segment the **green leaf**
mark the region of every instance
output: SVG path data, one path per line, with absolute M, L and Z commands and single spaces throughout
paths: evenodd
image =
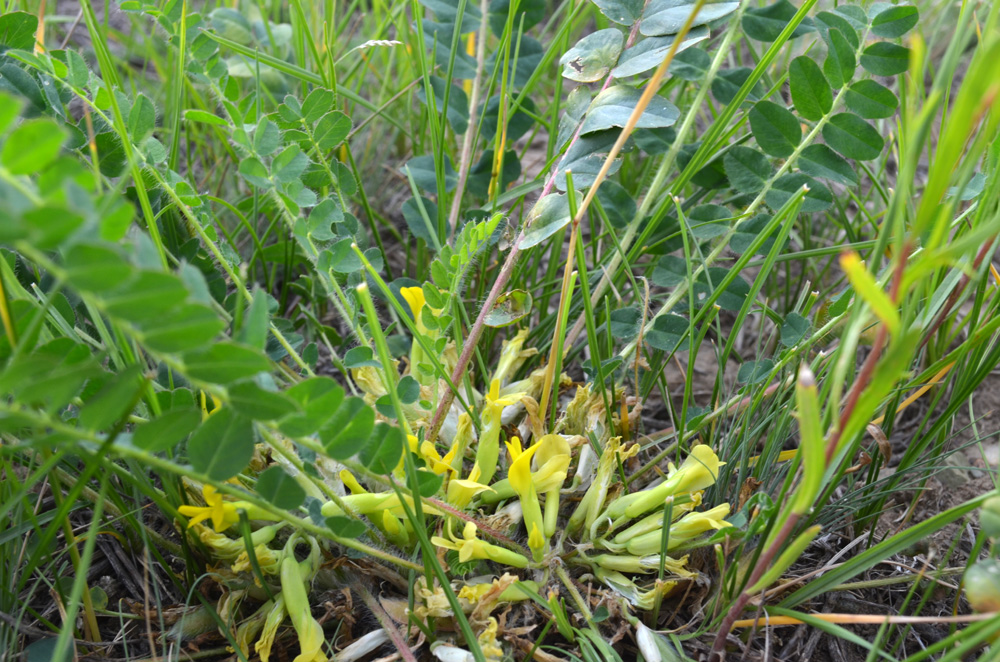
M 627 26 L 633 25 L 640 18 L 644 4 L 642 0 L 594 0 L 594 3 L 605 16 L 616 23 Z
M 701 306 L 718 290 L 720 285 L 730 274 L 729 270 L 721 267 L 711 267 L 702 273 L 695 284 L 694 290 L 696 306 Z M 715 302 L 721 309 L 735 312 L 740 310 L 745 300 L 750 294 L 750 286 L 742 277 L 737 276 L 720 293 Z
M 857 64 L 855 56 L 855 48 L 839 29 L 831 29 L 828 34 L 828 54 L 823 67 L 825 73 L 831 85 L 835 88 L 840 88 L 849 83 L 853 77 Z
M 624 85 L 616 85 L 605 90 L 596 97 L 588 110 L 580 134 L 584 135 L 616 127 L 624 127 L 635 109 L 642 95 L 640 91 L 632 87 Z M 636 128 L 660 128 L 673 125 L 679 117 L 680 111 L 662 96 L 654 95 L 636 123 Z
M 173 448 L 193 431 L 201 421 L 201 413 L 195 409 L 176 409 L 165 412 L 160 416 L 144 424 L 137 426 L 133 432 L 132 443 L 136 446 L 150 452 L 162 452 Z
M 723 159 L 726 174 L 732 187 L 741 193 L 754 194 L 762 190 L 766 182 L 772 175 L 773 169 L 769 160 L 765 155 L 751 148 L 740 145 L 735 145 L 728 150 Z
M 0 16 L 0 44 L 8 49 L 32 50 L 35 44 L 38 24 L 38 19 L 34 14 L 20 11 L 10 11 Z
M 82 427 L 94 431 L 105 430 L 117 422 L 130 411 L 135 402 L 138 391 L 144 387 L 145 383 L 140 365 L 131 365 L 120 373 L 112 376 L 96 395 L 88 399 L 80 410 L 79 421 Z
M 889 42 L 876 42 L 864 50 L 860 59 L 861 66 L 872 74 L 880 76 L 892 76 L 905 72 L 909 65 L 909 49 Z
M 636 337 L 638 333 L 642 315 L 639 307 L 627 307 L 614 310 L 610 313 L 609 325 L 612 336 L 620 340 L 629 341 Z
M 796 195 L 804 185 L 810 188 L 802 201 L 801 212 L 810 213 L 824 211 L 832 205 L 833 199 L 832 193 L 826 186 L 802 173 L 796 173 L 783 176 L 776 181 L 765 197 L 767 204 L 773 209 L 778 210 L 791 198 Z
M 583 187 L 589 186 L 596 181 L 596 176 L 603 166 L 607 155 L 619 135 L 619 130 L 608 130 L 585 136 L 581 136 L 565 153 L 557 168 L 556 183 L 556 188 L 561 191 L 565 191 L 567 186 L 566 172 L 572 170 L 574 186 Z M 607 175 L 613 175 L 620 167 L 622 159 L 618 158 L 612 164 Z
M 737 377 L 738 382 L 748 384 L 755 384 L 766 380 L 774 366 L 774 361 L 770 359 L 762 359 L 757 361 L 746 361 L 740 366 Z
M 730 250 L 742 256 L 766 227 L 772 218 L 770 214 L 758 214 L 753 217 L 744 221 L 738 225 L 730 240 Z M 757 250 L 757 254 L 767 255 L 774 243 L 774 237 L 765 240 Z
M 363 345 L 352 348 L 345 354 L 344 361 L 345 368 L 353 369 L 367 367 L 382 368 L 378 360 L 374 358 L 373 350 L 369 347 Z
M 226 385 L 270 370 L 270 361 L 258 350 L 231 342 L 219 342 L 206 349 L 187 353 L 183 358 L 186 374 L 193 379 L 205 382 Z
M 781 344 L 787 347 L 792 347 L 796 345 L 804 339 L 810 328 L 810 323 L 807 319 L 795 312 L 791 312 L 786 316 L 781 328 L 781 333 L 780 340 Z
M 530 314 L 533 301 L 531 294 L 523 290 L 514 290 L 499 295 L 493 307 L 484 318 L 484 324 L 489 327 L 500 328 L 514 324 Z
M 789 74 L 790 90 L 793 102 L 799 115 L 810 120 L 819 120 L 831 110 L 833 97 L 830 85 L 819 66 L 809 56 L 799 56 L 793 60 L 789 66 Z
M 254 448 L 254 434 L 250 419 L 241 416 L 226 406 L 211 414 L 193 434 L 187 444 L 189 460 L 196 471 L 207 475 L 210 479 L 220 481 L 227 480 L 244 469 L 252 457 Z
M 616 67 L 612 70 L 612 74 L 618 79 L 643 73 L 658 66 L 671 48 L 675 40 L 675 34 L 659 37 L 648 37 L 626 50 L 619 59 Z M 690 80 L 699 80 L 711 64 L 707 53 L 699 49 L 685 50 L 707 39 L 709 35 L 708 28 L 701 26 L 690 30 L 677 49 L 675 58 L 670 67 L 670 74 Z M 686 57 L 682 54 L 688 52 L 694 54 Z
M 657 286 L 672 288 L 677 286 L 686 280 L 687 276 L 687 264 L 683 257 L 674 255 L 665 255 L 659 259 L 654 268 L 650 278 L 653 284 Z
M 257 125 L 253 134 L 253 151 L 259 156 L 267 156 L 275 152 L 281 146 L 281 139 L 280 132 L 276 124 L 267 119 L 263 119 Z
M 358 397 L 345 398 L 342 405 L 331 415 L 328 414 L 328 418 L 319 431 L 320 440 L 329 456 L 334 459 L 342 460 L 354 456 L 370 436 L 375 422 L 375 414 L 373 409 L 362 399 Z
M 568 198 L 565 194 L 549 194 L 539 200 L 527 215 L 525 220 L 526 226 L 520 245 L 521 250 L 536 246 L 570 223 L 572 219 L 570 214 Z M 578 199 L 582 199 L 582 195 L 578 194 Z
M 844 17 L 843 15 L 827 11 L 823 11 L 816 14 L 816 26 L 820 31 L 822 37 L 829 45 L 831 36 L 830 31 L 834 29 L 841 31 L 841 37 L 845 38 L 850 44 L 852 50 L 857 50 L 860 45 L 860 39 L 857 30 L 854 26 L 853 22 Z
M 128 131 L 133 143 L 140 144 L 144 142 L 153 132 L 155 128 L 156 113 L 155 108 L 151 100 L 141 93 L 136 96 L 129 114 L 128 121 Z
M 750 112 L 749 117 L 752 131 L 757 142 L 763 151 L 773 156 L 784 158 L 792 154 L 801 141 L 802 131 L 799 122 L 794 115 L 785 108 L 775 103 L 765 100 L 757 103 Z
M 740 89 L 750 77 L 753 70 L 745 66 L 721 71 L 712 82 L 711 89 L 713 95 L 720 103 L 728 105 L 735 99 Z M 758 79 L 747 94 L 745 103 L 754 103 L 761 100 L 766 93 L 766 89 Z
M 116 289 L 132 275 L 132 268 L 120 257 L 117 252 L 106 246 L 90 244 L 75 244 L 66 254 L 65 265 L 69 282 L 76 288 L 100 293 L 106 291 Z
M 380 474 L 390 474 L 398 464 L 403 451 L 404 441 L 402 431 L 397 427 L 391 426 L 380 422 L 375 428 L 368 443 L 362 448 L 359 454 L 359 461 L 370 470 Z
M 405 165 L 402 170 L 404 176 L 409 172 L 417 186 L 422 190 L 437 195 L 437 180 L 434 157 L 430 155 L 425 155 L 412 158 Z M 445 191 L 448 192 L 454 189 L 457 184 L 458 177 L 449 158 L 444 155 L 444 169 Z
M 622 32 L 615 28 L 608 28 L 591 33 L 585 36 L 560 58 L 563 77 L 574 81 L 586 83 L 595 82 L 602 79 L 616 64 L 621 53 L 624 40 Z
M 62 128 L 52 120 L 44 118 L 24 122 L 13 131 L 7 138 L 0 153 L 0 162 L 12 175 L 22 175 L 39 173 L 59 156 L 60 149 L 65 139 L 65 134 Z
M 255 488 L 258 494 L 278 508 L 284 510 L 294 510 L 302 505 L 306 496 L 304 489 L 280 466 L 275 465 L 270 467 L 259 475 Z
M 802 171 L 814 177 L 824 178 L 848 186 L 856 186 L 859 182 L 857 175 L 851 165 L 826 145 L 820 144 L 814 144 L 805 148 L 800 154 L 798 165 Z
M 606 179 L 599 188 L 596 196 L 606 214 L 611 225 L 615 228 L 624 228 L 633 220 L 637 211 L 636 203 L 627 190 L 616 182 Z
M 884 147 L 884 140 L 875 128 L 853 113 L 840 113 L 830 118 L 828 124 L 823 127 L 823 137 L 828 145 L 845 157 L 860 160 L 873 160 L 880 156 Z
M 206 111 L 195 109 L 189 109 L 184 111 L 184 117 L 186 121 L 208 124 L 216 126 L 228 126 L 228 122 L 223 118 Z
M 5 132 L 10 124 L 18 117 L 21 111 L 21 105 L 20 100 L 4 92 L 0 91 L 0 133 Z M 0 22 L 4 18 L 0 15 Z
M 664 351 L 670 354 L 676 351 L 685 351 L 689 345 L 689 320 L 674 314 L 665 314 L 657 317 L 654 321 L 652 327 L 644 336 L 646 342 L 655 349 Z
M 755 40 L 769 43 L 777 40 L 781 33 L 790 22 L 797 12 L 797 8 L 786 0 L 779 0 L 773 4 L 765 7 L 748 9 L 744 15 L 742 23 L 743 29 L 747 36 Z M 812 30 L 807 18 L 795 28 L 791 35 L 790 39 L 794 39 Z
M 711 66 L 711 56 L 704 50 L 700 48 L 691 48 L 677 53 L 669 67 L 669 73 L 675 77 L 694 82 L 703 80 Z
M 414 377 L 410 375 L 406 375 L 400 379 L 397 385 L 396 390 L 402 404 L 407 405 L 415 403 L 420 397 L 420 385 Z
M 335 536 L 346 539 L 352 539 L 357 538 L 364 534 L 366 530 L 365 526 L 361 521 L 343 516 L 333 516 L 325 519 L 327 526 Z
M 469 117 L 468 98 L 464 90 L 456 85 L 452 84 L 449 94 L 447 113 L 448 121 L 457 134 L 464 134 L 468 126 Z M 447 88 L 445 80 L 436 76 L 429 76 L 430 85 L 433 92 L 436 111 L 440 114 L 444 108 L 444 96 Z M 421 87 L 417 91 L 417 96 L 423 103 L 429 107 L 425 88 Z
M 190 294 L 182 281 L 175 275 L 158 271 L 143 270 L 139 272 L 138 277 L 128 280 L 118 288 L 104 296 L 105 311 L 111 316 L 133 322 L 149 321 L 164 316 L 186 300 Z
M 864 79 L 853 84 L 849 87 L 845 95 L 845 103 L 847 108 L 866 119 L 881 119 L 893 117 L 899 104 L 898 98 L 891 90 L 871 79 Z
M 140 324 L 140 335 L 143 342 L 150 349 L 161 352 L 178 352 L 207 345 L 226 325 L 209 307 L 197 304 L 187 304 L 171 312 L 169 318 Z
M 261 188 L 267 189 L 273 187 L 268 169 L 256 157 L 249 157 L 240 161 L 238 169 L 239 174 L 252 185 Z
M 269 330 L 269 309 L 270 297 L 262 288 L 257 287 L 254 291 L 251 305 L 247 311 L 241 331 L 239 340 L 244 344 L 261 350 L 265 349 Z
M 334 110 L 329 112 L 322 116 L 316 125 L 314 135 L 317 144 L 322 151 L 328 151 L 335 148 L 345 140 L 352 128 L 352 123 L 350 118 L 342 112 Z
M 336 104 L 336 96 L 331 90 L 323 88 L 317 87 L 310 92 L 302 103 L 301 108 L 301 115 L 305 123 L 312 125 L 324 116 L 338 111 L 329 111 Z
M 729 209 L 723 206 L 714 204 L 698 205 L 689 211 L 687 223 L 693 237 L 700 241 L 706 240 L 724 234 L 728 229 L 733 216 Z
M 907 5 L 900 5 L 885 10 L 876 15 L 871 24 L 872 32 L 878 36 L 888 38 L 897 38 L 902 36 L 916 25 L 919 19 L 919 13 L 916 7 Z
M 423 240 L 430 246 L 434 246 L 435 234 L 432 234 L 432 230 L 436 230 L 438 214 L 438 209 L 436 204 L 422 195 L 418 202 L 417 198 L 411 198 L 403 203 L 401 211 L 408 228 L 413 236 Z M 423 212 L 421 212 L 421 203 L 423 207 Z M 427 219 L 423 218 L 426 213 Z
M 678 33 L 693 11 L 697 0 L 650 0 L 646 6 L 640 25 L 640 32 L 645 36 L 658 36 Z M 692 27 L 708 24 L 724 17 L 736 10 L 741 2 L 737 0 L 707 0 L 693 22 Z
M 286 184 L 298 180 L 309 164 L 309 159 L 297 144 L 293 144 L 288 146 L 279 154 L 274 158 L 271 168 L 271 175 L 273 180 L 281 184 Z
M 297 402 L 302 412 L 287 416 L 279 421 L 279 431 L 290 437 L 301 437 L 312 434 L 321 428 L 341 406 L 345 395 L 344 389 L 328 377 L 314 377 L 303 381 L 286 390 L 284 394 Z
M 443 483 L 443 476 L 439 476 L 429 471 L 419 469 L 416 473 L 418 491 L 422 497 L 432 497 L 439 491 Z
M 247 380 L 228 387 L 228 403 L 238 413 L 251 419 L 268 421 L 277 420 L 299 411 L 296 401 L 281 392 L 265 390 L 252 381 Z

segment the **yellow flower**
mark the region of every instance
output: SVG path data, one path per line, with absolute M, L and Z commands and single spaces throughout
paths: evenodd
M 508 481 L 518 496 L 522 506 L 524 520 L 526 528 L 529 533 L 529 547 L 532 551 L 535 561 L 540 562 L 547 541 L 543 532 L 544 528 L 544 523 L 539 501 L 530 470 L 531 460 L 542 444 L 538 442 L 522 452 L 520 438 L 515 437 L 506 444 L 512 460 L 508 473 Z
M 491 481 L 496 471 L 499 454 L 499 437 L 501 429 L 501 415 L 505 407 L 515 404 L 520 401 L 523 393 L 514 393 L 501 397 L 499 380 L 494 379 L 491 383 L 490 389 L 484 399 L 484 406 L 481 414 L 482 430 L 477 449 L 476 461 L 479 465 L 482 473 L 481 483 L 487 484 Z
M 690 513 L 677 522 L 671 525 L 667 547 L 668 551 L 676 548 L 698 537 L 707 531 L 724 529 L 733 525 L 723 519 L 730 513 L 730 506 L 727 502 L 707 511 Z M 628 552 L 639 556 L 651 554 L 660 551 L 662 539 L 662 532 L 654 531 L 631 539 L 626 546 Z
M 678 470 L 674 472 L 660 485 L 619 498 L 609 506 L 605 513 L 606 517 L 616 521 L 623 516 L 629 519 L 637 517 L 657 508 L 662 508 L 665 500 L 669 496 L 702 490 L 714 484 L 720 468 L 724 463 L 720 462 L 718 456 L 706 445 L 696 445 Z
M 537 469 L 531 476 L 536 490 L 545 494 L 544 531 L 545 536 L 551 536 L 555 533 L 559 507 L 560 490 L 565 480 L 571 459 L 571 452 L 569 444 L 561 434 L 549 434 L 542 437 L 538 443 L 539 448 L 534 458 Z
M 293 662 L 329 662 L 323 649 L 325 640 L 321 626 L 311 614 L 310 607 L 300 564 L 292 554 L 288 554 L 282 562 L 281 569 L 281 579 L 282 593 L 285 597 L 286 609 L 298 636 L 300 654 L 294 658 Z M 302 563 L 311 568 L 312 563 L 308 560 Z
M 211 519 L 214 529 L 221 533 L 239 521 L 238 506 L 241 502 L 225 502 L 221 493 L 213 485 L 205 484 L 203 488 L 203 495 L 206 505 L 205 507 L 182 505 L 177 509 L 180 514 L 190 519 L 188 529 L 205 520 Z
M 485 490 L 492 490 L 488 486 L 480 482 L 482 473 L 478 463 L 476 463 L 470 473 L 468 479 L 453 479 L 449 482 L 447 490 L 447 500 L 451 505 L 460 510 L 466 508 L 475 495 Z
M 430 469 L 436 474 L 443 475 L 456 472 L 452 465 L 452 462 L 457 452 L 457 445 L 453 445 L 447 454 L 442 458 L 435 447 L 431 442 L 425 441 L 420 445 L 420 455 L 425 461 Z
M 422 326 L 421 317 L 421 313 L 422 309 L 426 303 L 426 300 L 422 288 L 418 286 L 401 288 L 400 292 L 404 299 L 407 303 L 416 321 L 418 327 Z
M 478 527 L 472 522 L 467 522 L 464 528 L 462 539 L 458 539 L 449 532 L 450 540 L 436 536 L 432 537 L 431 541 L 434 545 L 459 552 L 459 561 L 464 562 L 475 559 L 490 560 L 503 564 L 519 568 L 527 567 L 528 560 L 520 554 L 499 546 L 488 543 L 477 538 Z

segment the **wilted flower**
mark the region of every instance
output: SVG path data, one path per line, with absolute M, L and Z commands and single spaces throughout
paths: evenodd
M 477 638 L 480 648 L 487 662 L 500 662 L 503 658 L 503 650 L 499 645 L 497 639 L 497 634 L 498 624 L 495 618 L 489 617 L 487 626 Z
M 662 581 L 655 581 L 652 588 L 647 590 L 640 588 L 630 579 L 619 572 L 612 570 L 606 570 L 598 565 L 595 570 L 595 575 L 602 581 L 627 600 L 634 606 L 642 610 L 650 610 L 677 586 L 677 581 L 670 580 Z
M 500 387 L 506 386 L 511 377 L 515 374 L 528 358 L 538 353 L 536 349 L 530 348 L 526 350 L 522 349 L 530 329 L 522 328 L 513 338 L 503 341 L 500 356 L 496 369 L 493 374 L 493 380 L 499 382 Z
M 245 657 L 249 657 L 251 641 L 259 635 L 263 628 L 267 617 L 274 605 L 274 600 L 268 600 L 263 604 L 249 617 L 240 623 L 236 630 L 235 638 L 238 649 Z
M 501 564 L 519 568 L 526 567 L 528 562 L 524 556 L 518 553 L 499 546 L 488 543 L 477 538 L 478 527 L 472 522 L 467 522 L 463 530 L 463 536 L 460 540 L 449 532 L 450 540 L 437 536 L 431 537 L 431 542 L 437 546 L 458 551 L 460 562 L 466 562 L 473 559 L 491 560 Z
M 285 604 L 285 599 L 283 594 L 278 594 L 274 600 L 270 609 L 266 616 L 260 637 L 255 646 L 255 650 L 263 662 L 269 662 L 269 658 L 278 628 L 284 620 L 286 615 Z
M 233 539 L 228 537 L 200 524 L 192 524 L 196 530 L 200 540 L 208 547 L 212 549 L 216 557 L 222 560 L 228 560 L 236 558 L 245 552 L 246 548 L 245 543 L 242 539 Z M 274 539 L 277 532 L 283 524 L 277 524 L 263 527 L 251 533 L 251 541 L 254 546 L 265 545 Z
M 632 444 L 623 448 L 620 437 L 612 437 L 607 441 L 600 458 L 595 476 L 591 484 L 577 508 L 571 517 L 566 529 L 572 534 L 583 526 L 590 529 L 603 508 L 611 481 L 619 463 L 637 454 L 640 448 L 638 444 Z
M 661 559 L 659 553 L 641 557 L 639 556 L 602 554 L 589 559 L 605 569 L 634 573 L 645 573 L 658 572 Z M 697 574 L 685 569 L 688 562 L 688 555 L 675 560 L 668 556 L 662 557 L 664 562 L 664 569 L 672 574 L 688 578 L 692 577 Z

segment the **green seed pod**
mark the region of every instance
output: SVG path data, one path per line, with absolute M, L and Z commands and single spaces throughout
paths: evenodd
M 1000 560 L 990 559 L 975 564 L 967 570 L 964 580 L 966 595 L 971 606 L 978 612 L 984 613 L 1000 611 Z
M 985 501 L 980 512 L 980 523 L 982 532 L 991 539 L 996 540 L 1000 539 L 1000 496 L 993 496 Z

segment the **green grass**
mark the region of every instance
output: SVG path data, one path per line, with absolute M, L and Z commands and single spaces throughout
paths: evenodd
M 105 8 L 0 0 L 0 648 L 37 660 L 79 656 L 267 659 L 269 649 L 324 661 L 374 629 L 383 642 L 357 657 L 620 660 L 813 654 L 817 645 L 872 660 L 989 659 L 998 603 L 983 579 L 996 565 L 996 467 L 985 462 L 998 430 L 987 412 L 1000 363 L 999 278 L 992 265 L 1000 213 L 999 8 L 991 3 L 743 2 L 471 2 L 126 2 Z M 766 619 L 805 624 L 780 653 Z M 979 476 L 953 467 L 951 457 L 982 458 Z M 957 491 L 940 487 L 944 470 L 972 477 Z M 844 594 L 861 595 L 870 613 L 859 615 Z

